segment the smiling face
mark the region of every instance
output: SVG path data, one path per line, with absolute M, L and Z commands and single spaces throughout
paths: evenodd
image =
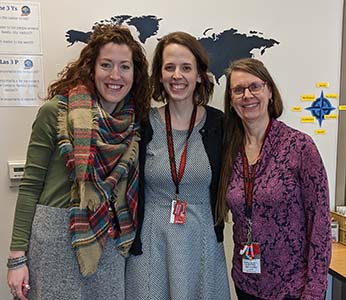
M 108 113 L 112 113 L 118 103 L 124 99 L 131 89 L 134 78 L 134 67 L 131 50 L 126 44 L 117 44 L 110 42 L 101 47 L 99 54 L 96 60 L 95 69 L 95 82 L 96 88 L 100 96 L 100 102 L 102 106 Z
M 230 82 L 231 90 L 241 87 L 246 88 L 243 94 L 240 95 L 236 95 L 232 92 L 231 103 L 234 109 L 238 115 L 245 123 L 260 122 L 267 122 L 269 118 L 268 108 L 269 100 L 272 96 L 272 92 L 264 82 L 258 77 L 246 72 L 240 71 L 232 71 L 230 78 Z M 260 91 L 256 91 L 255 95 L 252 94 L 247 87 L 251 86 L 252 84 L 252 87 L 260 85 L 264 87 Z
M 197 65 L 196 60 L 192 52 L 187 47 L 177 44 L 169 44 L 164 48 L 162 58 L 161 82 L 163 85 L 169 100 L 178 101 L 189 101 L 193 102 L 193 96 L 197 82 L 201 82 L 201 80 L 197 70 Z

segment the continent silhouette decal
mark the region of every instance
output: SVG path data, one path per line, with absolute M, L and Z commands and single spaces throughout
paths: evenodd
M 143 45 L 149 37 L 156 35 L 159 28 L 159 23 L 162 19 L 152 15 L 141 16 L 137 17 L 133 17 L 129 15 L 120 15 L 118 16 L 114 16 L 109 19 L 99 21 L 95 24 L 105 23 L 104 24 L 110 23 L 113 24 L 133 26 L 135 27 L 139 34 L 138 38 Z M 84 32 L 71 29 L 66 32 L 66 39 L 70 44 L 71 47 L 74 43 L 79 42 L 86 43 L 92 32 L 92 31 L 88 32 Z
M 273 39 L 266 39 L 254 34 L 259 34 L 255 31 L 251 31 L 251 36 L 244 34 L 238 33 L 238 30 L 232 28 L 217 34 L 213 33 L 211 37 L 201 37 L 199 40 L 208 52 L 210 62 L 210 71 L 213 73 L 218 84 L 220 79 L 223 75 L 230 62 L 242 58 L 251 57 L 254 55 L 250 52 L 256 49 L 260 49 L 260 54 L 263 55 L 265 50 L 279 44 L 279 42 Z M 205 30 L 204 34 L 206 34 Z

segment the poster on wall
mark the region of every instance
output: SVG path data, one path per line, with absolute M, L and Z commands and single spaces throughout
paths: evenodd
M 39 3 L 31 2 L 27 3 L 15 2 L 4 2 L 0 1 L 0 53 L 15 54 L 42 54 L 41 23 Z
M 43 95 L 43 76 L 42 55 L 41 22 L 40 7 L 39 3 L 33 2 L 26 3 L 22 2 L 7 2 L 0 1 L 0 106 L 36 106 L 40 104 L 40 95 Z
M 0 55 L 0 106 L 36 106 L 40 104 L 40 99 L 44 94 L 42 67 L 42 57 L 38 56 Z

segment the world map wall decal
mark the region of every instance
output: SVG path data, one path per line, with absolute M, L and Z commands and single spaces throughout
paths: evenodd
M 248 34 L 239 32 L 236 28 L 228 28 L 218 33 L 212 33 L 213 28 L 206 28 L 202 33 L 202 37 L 196 37 L 205 48 L 209 56 L 210 64 L 209 70 L 214 76 L 217 84 L 220 84 L 220 78 L 224 75 L 229 63 L 237 59 L 249 57 L 254 57 L 252 51 L 258 48 L 260 55 L 263 55 L 267 49 L 280 44 L 280 42 L 271 38 L 265 38 L 262 33 L 252 29 Z M 155 35 L 159 41 L 158 32 L 160 27 L 160 23 L 164 20 L 154 15 L 130 16 L 132 15 L 116 15 L 109 19 L 101 20 L 94 24 L 115 24 L 132 26 L 138 31 L 138 39 L 144 46 L 147 40 Z M 69 29 L 66 33 L 65 37 L 70 46 L 78 42 L 86 43 L 93 30 L 85 32 L 74 29 Z

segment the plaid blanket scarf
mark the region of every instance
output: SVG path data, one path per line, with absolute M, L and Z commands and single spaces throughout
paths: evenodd
M 95 273 L 107 237 L 110 231 L 118 250 L 122 255 L 127 256 L 135 235 L 138 197 L 138 144 L 139 138 L 138 127 L 135 121 L 134 100 L 126 98 L 118 104 L 115 111 L 111 115 L 104 111 L 91 95 L 85 86 L 80 85 L 70 90 L 68 97 L 59 96 L 58 135 L 58 143 L 60 154 L 64 159 L 70 178 L 73 182 L 71 189 L 70 228 L 72 243 L 82 275 L 87 276 Z

